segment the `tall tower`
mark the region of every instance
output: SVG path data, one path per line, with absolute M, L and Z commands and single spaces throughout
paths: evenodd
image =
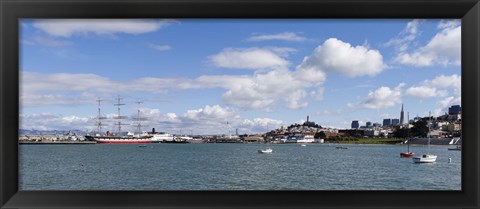
M 400 125 L 403 125 L 404 123 L 404 115 L 403 102 L 402 105 L 400 116 Z

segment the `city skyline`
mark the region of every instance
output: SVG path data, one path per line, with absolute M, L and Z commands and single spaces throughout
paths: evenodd
M 21 20 L 21 41 L 20 128 L 43 130 L 95 130 L 96 100 L 103 99 L 102 112 L 105 117 L 111 118 L 117 113 L 113 104 L 116 96 L 124 97 L 122 113 L 134 118 L 137 113 L 137 102 L 141 101 L 141 115 L 149 119 L 144 130 L 154 128 L 161 131 L 201 134 L 227 133 L 227 124 L 241 133 L 256 133 L 296 123 L 303 123 L 307 115 L 319 125 L 336 128 L 349 128 L 352 121 L 380 123 L 384 118 L 398 118 L 402 103 L 410 116 L 441 115 L 452 105 L 461 105 L 460 72 L 460 36 L 461 26 L 459 20 L 187 20 L 45 20 Z M 113 121 L 107 129 L 114 130 Z M 137 128 L 133 126 L 125 128 L 132 131 Z M 380 26 L 382 33 L 376 31 Z

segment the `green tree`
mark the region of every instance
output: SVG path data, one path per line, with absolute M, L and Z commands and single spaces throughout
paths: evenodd
M 429 131 L 427 126 L 427 122 L 423 120 L 420 120 L 413 123 L 413 127 L 411 128 L 411 132 L 412 136 L 421 137 L 426 137 L 428 132 Z
M 314 137 L 316 139 L 325 139 L 326 135 L 324 132 L 325 131 L 319 131 L 321 132 L 317 132 Z
M 411 130 L 408 128 L 397 128 L 394 132 L 394 134 L 393 132 L 395 138 L 407 138 L 411 137 Z

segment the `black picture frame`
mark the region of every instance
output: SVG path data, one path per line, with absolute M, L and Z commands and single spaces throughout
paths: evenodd
M 114 1 L 74 0 L 0 0 L 1 35 L 0 84 L 0 204 L 2 208 L 479 208 L 479 174 L 480 106 L 479 102 L 480 72 L 480 5 L 478 0 L 319 0 L 312 1 L 304 0 L 149 0 L 136 1 L 132 0 Z M 18 135 L 19 103 L 19 23 L 20 18 L 462 18 L 462 112 L 463 145 L 462 158 L 462 191 L 457 191 L 18 191 Z

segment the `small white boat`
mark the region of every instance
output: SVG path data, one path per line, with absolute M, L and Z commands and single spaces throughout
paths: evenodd
M 412 158 L 413 162 L 416 163 L 434 163 L 436 161 L 437 157 L 437 155 L 434 155 L 430 154 L 430 129 L 429 127 L 428 139 L 428 150 L 427 154 L 424 154 L 420 156 L 416 156 Z
M 438 156 L 434 155 L 424 154 L 425 155 L 417 156 L 412 158 L 414 163 L 432 163 L 436 161 L 437 157 Z
M 458 146 L 454 148 L 448 148 L 448 150 L 453 151 L 461 151 L 462 150 L 461 146 Z
M 274 151 L 270 148 L 265 149 L 259 150 L 257 151 L 260 153 L 271 153 Z
M 304 144 L 300 145 L 303 147 L 306 147 L 306 145 Z

